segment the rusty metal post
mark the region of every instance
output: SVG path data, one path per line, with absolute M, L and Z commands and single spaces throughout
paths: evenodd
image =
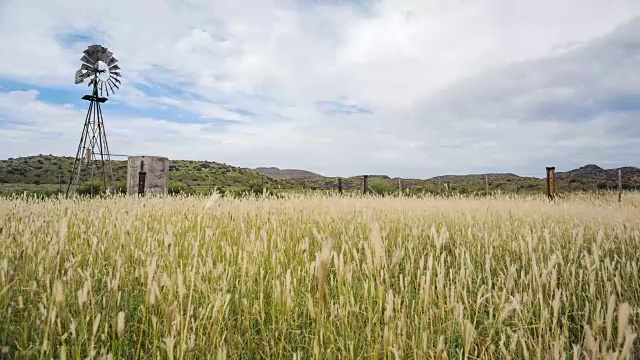
M 144 196 L 145 192 L 146 173 L 144 170 L 144 160 L 141 160 L 140 165 L 140 170 L 138 174 L 139 175 L 138 182 L 138 195 L 143 196 Z
M 343 191 L 342 182 L 342 178 L 338 178 L 338 190 L 341 195 Z
M 547 186 L 547 195 L 550 201 L 554 201 L 555 199 L 555 167 L 546 167 L 547 177 L 546 176 Z
M 622 174 L 621 169 L 618 169 L 618 202 L 621 203 L 622 201 Z
M 368 194 L 368 175 L 363 175 L 363 194 Z

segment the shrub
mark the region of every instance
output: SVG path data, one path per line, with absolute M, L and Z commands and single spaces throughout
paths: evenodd
M 126 194 L 127 192 L 127 186 L 126 182 L 120 181 L 121 182 L 116 182 L 112 187 L 113 192 L 116 194 Z
M 91 196 L 95 196 L 100 195 L 103 191 L 103 185 L 101 182 L 97 181 L 89 181 L 91 182 L 86 182 L 82 184 L 78 187 L 77 193 L 80 195 Z
M 168 189 L 168 193 L 171 195 L 186 194 L 192 194 L 193 190 L 187 186 L 187 185 L 182 182 L 174 181 L 169 181 Z
M 378 195 L 388 195 L 393 193 L 397 191 L 397 189 L 392 185 L 383 181 L 384 180 L 378 179 L 373 179 L 368 182 L 368 185 L 371 192 Z

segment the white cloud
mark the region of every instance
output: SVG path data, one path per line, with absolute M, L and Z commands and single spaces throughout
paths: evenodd
M 575 85 L 597 85 L 597 91 L 619 98 L 632 92 L 624 83 L 637 80 L 639 51 L 627 51 L 628 60 L 611 55 L 595 69 L 583 49 L 640 13 L 640 3 L 633 0 L 615 0 L 511 2 L 484 0 L 472 2 L 441 0 L 382 0 L 358 6 L 313 5 L 291 0 L 251 1 L 167 0 L 98 2 L 89 6 L 81 0 L 40 1 L 6 0 L 0 5 L 0 54 L 0 77 L 34 86 L 73 87 L 73 74 L 86 43 L 66 44 L 59 39 L 64 34 L 86 33 L 102 39 L 121 61 L 124 86 L 110 101 L 148 110 L 161 107 L 191 112 L 198 122 L 180 123 L 170 117 L 159 121 L 156 111 L 145 117 L 118 111 L 115 119 L 104 106 L 113 152 L 152 153 L 184 158 L 204 158 L 249 166 L 270 165 L 305 168 L 339 176 L 366 172 L 408 176 L 427 176 L 447 172 L 520 169 L 527 172 L 550 162 L 576 163 L 614 160 L 613 143 L 598 138 L 608 107 L 599 103 L 578 125 L 545 115 L 574 113 L 593 94 Z M 34 98 L 35 93 L 0 93 L 0 134 L 10 135 L 9 147 L 0 145 L 0 156 L 31 155 L 31 144 L 47 152 L 72 153 L 68 140 L 80 131 L 82 111 L 44 103 Z M 28 125 L 32 118 L 56 119 L 54 129 L 68 135 L 46 138 L 40 127 L 20 128 L 3 126 L 3 119 L 19 119 Z M 340 101 L 371 110 L 372 114 L 330 115 L 314 104 L 320 101 Z M 220 129 L 209 121 L 215 117 L 239 122 Z M 635 138 L 616 132 L 616 143 L 635 142 Z M 566 148 L 584 150 L 583 155 L 556 155 Z M 640 35 L 616 33 L 636 42 Z M 153 92 L 166 87 L 173 89 L 159 96 Z M 530 64 L 513 70 L 516 63 Z M 550 142 L 555 137 L 569 140 Z M 247 110 L 251 116 L 233 109 Z

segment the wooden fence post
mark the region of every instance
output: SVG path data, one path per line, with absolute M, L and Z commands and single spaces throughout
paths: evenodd
M 368 194 L 368 175 L 363 175 L 363 194 Z
M 550 201 L 554 201 L 555 199 L 555 167 L 546 167 L 547 177 L 546 179 L 547 183 L 547 195 Z
M 621 203 L 622 201 L 622 174 L 621 169 L 618 169 L 618 202 Z
M 343 191 L 342 182 L 342 178 L 338 178 L 338 190 L 341 195 Z

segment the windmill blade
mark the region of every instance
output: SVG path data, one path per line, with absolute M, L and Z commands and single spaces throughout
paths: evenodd
M 121 77 L 121 76 L 120 72 L 111 72 L 111 74 L 117 77 Z
M 95 65 L 95 61 L 93 61 L 88 57 L 85 54 L 81 59 L 82 62 L 91 66 L 93 66 Z
M 104 62 L 106 60 L 107 50 L 107 49 L 99 45 L 96 45 L 96 53 L 98 60 L 100 60 Z
M 109 81 L 108 79 L 107 84 L 108 86 L 111 90 L 112 94 L 115 92 L 112 85 Z
M 111 57 L 108 62 L 107 65 L 110 67 L 116 64 L 118 61 L 115 57 Z
M 109 84 L 105 84 L 104 88 L 105 87 L 107 98 L 109 95 L 109 89 L 107 85 Z
M 104 95 L 103 94 L 103 84 L 101 81 L 99 86 L 100 90 L 100 96 Z
M 95 72 L 96 70 L 96 68 L 94 67 L 83 63 L 81 66 L 80 70 L 84 70 L 92 72 Z
M 121 70 L 121 68 L 117 65 L 113 65 L 110 69 L 109 68 L 110 72 L 112 72 Z
M 107 50 L 106 56 L 105 57 L 106 61 L 104 62 L 108 63 L 108 61 L 110 61 L 113 56 L 113 53 L 112 52 Z
M 88 84 L 88 86 L 91 86 L 96 83 L 96 78 L 94 77 Z
M 91 63 L 96 63 L 98 60 L 95 48 L 90 47 L 84 51 L 83 53 L 90 61 L 91 59 Z
M 113 78 L 109 78 L 108 81 L 108 83 L 114 87 L 119 90 L 119 86 L 111 79 Z
M 108 61 L 109 60 L 106 52 L 101 51 L 101 52 L 98 53 L 98 60 L 102 61 L 103 62 L 107 63 Z
M 118 78 L 114 76 L 110 76 L 110 78 L 111 80 L 116 82 L 120 84 L 121 84 L 121 82 Z

